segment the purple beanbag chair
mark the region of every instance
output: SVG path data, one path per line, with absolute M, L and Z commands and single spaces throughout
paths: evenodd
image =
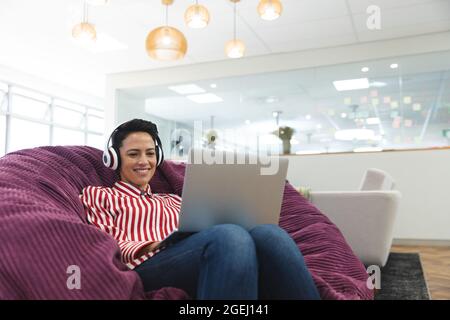
M 0 299 L 190 299 L 185 292 L 177 288 L 165 288 L 145 293 L 138 275 L 121 263 L 119 247 L 112 237 L 87 223 L 84 208 L 78 197 L 83 187 L 90 185 L 103 185 L 110 186 L 118 179 L 113 171 L 104 167 L 101 161 L 101 150 L 86 146 L 59 146 L 28 149 L 10 153 L 0 159 Z M 373 292 L 365 286 L 368 276 L 363 265 L 353 253 L 340 232 L 320 211 L 299 195 L 290 184 L 286 183 L 281 213 L 280 224 L 293 238 L 301 250 L 323 299 L 373 299 Z M 183 164 L 166 161 L 157 171 L 151 182 L 152 191 L 159 193 L 181 193 L 185 168 Z

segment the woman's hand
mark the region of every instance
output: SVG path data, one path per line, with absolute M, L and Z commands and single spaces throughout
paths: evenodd
M 154 251 L 156 247 L 160 244 L 160 241 L 155 241 L 157 242 L 152 242 L 148 247 L 147 245 L 148 251 L 146 252 L 150 252 Z
M 149 253 L 155 250 L 155 249 L 160 243 L 160 241 L 156 241 L 144 247 L 138 252 L 137 256 L 140 257 L 147 253 Z

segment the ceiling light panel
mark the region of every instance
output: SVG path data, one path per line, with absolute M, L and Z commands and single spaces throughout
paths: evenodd
M 188 94 L 194 94 L 207 92 L 204 89 L 194 84 L 188 84 L 184 85 L 170 86 L 167 88 L 179 94 L 185 95 Z
M 344 80 L 333 81 L 333 84 L 337 91 L 347 91 L 354 90 L 365 89 L 369 88 L 369 82 L 367 78 L 362 78 L 358 79 L 354 79 Z
M 214 94 L 210 93 L 206 93 L 206 94 L 193 95 L 189 95 L 185 97 L 192 101 L 198 103 L 211 103 L 222 102 L 223 100 L 222 98 Z

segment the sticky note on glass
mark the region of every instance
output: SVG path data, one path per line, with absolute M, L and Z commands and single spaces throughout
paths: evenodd
M 405 96 L 403 99 L 404 104 L 411 104 L 412 100 L 413 99 L 409 96 Z
M 419 103 L 414 103 L 412 107 L 413 111 L 420 111 L 421 109 L 421 104 Z
M 410 119 L 405 119 L 404 122 L 404 126 L 407 127 L 412 127 L 413 121 Z

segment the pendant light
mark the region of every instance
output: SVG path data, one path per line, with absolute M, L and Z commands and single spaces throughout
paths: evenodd
M 280 1 L 278 0 L 260 0 L 260 2 L 257 9 L 259 14 L 262 19 L 267 20 L 274 20 L 278 18 L 281 14 L 282 10 L 282 5 Z
M 148 35 L 146 39 L 146 50 L 149 56 L 154 59 L 167 61 L 180 59 L 183 58 L 187 50 L 187 42 L 185 36 L 176 28 L 168 26 L 168 6 L 172 4 L 174 0 L 162 0 L 162 4 L 166 6 L 166 18 L 165 25 L 152 30 Z
M 198 0 L 196 0 L 196 4 L 193 5 L 188 8 L 185 13 L 185 21 L 188 27 L 192 28 L 197 29 L 203 28 L 207 26 L 209 22 L 209 13 L 207 9 L 203 6 L 198 4 Z
M 73 38 L 77 40 L 80 44 L 87 45 L 93 44 L 96 40 L 96 31 L 94 25 L 90 24 L 88 21 L 88 4 L 84 0 L 83 7 L 83 17 L 82 22 L 74 26 L 72 30 L 72 34 Z
M 234 3 L 234 23 L 233 40 L 230 40 L 226 43 L 225 48 L 226 55 L 230 58 L 241 58 L 244 54 L 245 50 L 245 46 L 243 42 L 240 40 L 236 39 L 236 3 L 240 1 L 241 0 L 229 0 Z

